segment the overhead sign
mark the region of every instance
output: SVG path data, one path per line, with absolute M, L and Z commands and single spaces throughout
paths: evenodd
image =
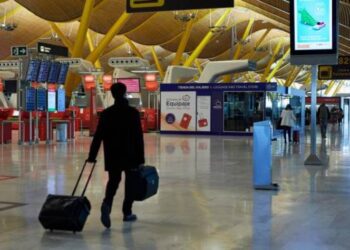
M 68 49 L 67 47 L 50 44 L 39 42 L 38 41 L 37 48 L 39 53 L 58 56 L 68 57 Z
M 234 0 L 127 0 L 127 12 L 132 13 L 136 12 L 159 11 L 179 10 L 196 9 L 222 8 L 229 7 L 234 7 Z
M 337 65 L 320 65 L 318 71 L 318 79 L 321 80 L 346 80 L 350 79 L 350 56 L 339 56 Z
M 330 64 L 337 62 L 337 53 L 338 15 L 337 0 L 321 0 L 317 1 L 303 0 L 291 0 L 291 12 L 290 16 L 291 30 L 291 60 L 292 64 L 309 64 L 314 65 L 325 61 Z M 309 55 L 328 55 L 327 59 L 310 57 Z M 303 56 L 300 60 L 296 60 L 299 56 Z
M 27 46 L 12 46 L 11 49 L 11 56 L 18 57 L 27 56 L 27 50 L 28 52 Z

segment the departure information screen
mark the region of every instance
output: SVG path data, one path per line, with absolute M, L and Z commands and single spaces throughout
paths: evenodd
M 38 82 L 42 83 L 47 82 L 50 68 L 51 62 L 49 61 L 41 61 L 38 77 L 37 82 Z
M 50 83 L 57 83 L 60 70 L 60 68 L 61 64 L 58 62 L 52 62 L 50 69 L 50 70 L 47 82 Z
M 41 88 L 37 89 L 36 99 L 37 101 L 37 110 L 40 111 L 46 111 L 47 107 L 47 90 L 43 88 Z
M 38 74 L 40 66 L 40 60 L 30 60 L 28 67 L 26 78 L 27 82 L 28 81 L 34 82 L 37 81 Z
M 116 78 L 117 82 L 119 82 L 125 84 L 127 89 L 127 93 L 140 93 L 140 79 L 138 78 Z
M 26 88 L 25 93 L 25 110 L 30 112 L 31 111 L 35 111 L 36 107 L 36 92 L 35 88 Z
M 61 65 L 59 74 L 57 82 L 59 84 L 64 84 L 66 80 L 67 75 L 69 67 L 69 64 L 67 63 L 62 63 Z
M 47 102 L 48 104 L 47 108 L 49 112 L 55 112 L 56 110 L 56 91 L 54 90 L 50 90 L 49 88 L 47 95 L 48 102 Z
M 57 91 L 57 111 L 60 112 L 64 112 L 65 110 L 65 90 L 63 88 L 59 88 Z

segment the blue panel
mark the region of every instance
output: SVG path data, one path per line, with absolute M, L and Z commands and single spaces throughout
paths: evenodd
M 60 88 L 60 89 L 57 90 L 57 111 L 60 112 L 64 112 L 65 110 L 65 90 Z
M 36 107 L 36 92 L 35 88 L 26 88 L 25 93 L 25 110 L 30 112 L 31 111 L 35 111 Z
M 30 60 L 28 67 L 26 78 L 27 82 L 28 81 L 34 82 L 38 80 L 37 79 L 39 71 L 41 61 L 39 60 Z
M 37 90 L 37 94 L 36 98 L 37 102 L 37 110 L 40 111 L 46 111 L 47 107 L 47 90 L 42 88 L 38 89 Z
M 59 84 L 64 84 L 66 80 L 67 75 L 69 67 L 69 64 L 67 63 L 63 63 L 62 65 L 61 63 L 60 71 L 57 82 Z
M 42 83 L 47 82 L 50 68 L 51 62 L 49 61 L 42 61 L 40 65 L 40 68 L 37 81 Z
M 49 74 L 47 82 L 50 83 L 57 83 L 61 65 L 59 62 L 52 62 L 52 63 Z

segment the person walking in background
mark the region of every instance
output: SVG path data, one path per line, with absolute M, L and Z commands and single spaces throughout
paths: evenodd
M 123 221 L 135 221 L 138 217 L 132 211 L 133 198 L 131 195 L 130 184 L 130 170 L 138 167 L 145 162 L 144 151 L 144 144 L 139 111 L 129 106 L 125 97 L 126 91 L 126 86 L 121 83 L 116 83 L 111 86 L 111 91 L 112 95 L 115 100 L 115 104 L 105 110 L 101 113 L 98 125 L 90 149 L 88 162 L 94 162 L 98 153 L 102 141 L 103 142 L 104 150 L 105 169 L 108 173 L 109 179 L 106 187 L 105 196 L 101 208 L 101 222 L 106 228 L 110 228 L 111 224 L 110 217 L 113 201 L 115 195 L 119 185 L 123 170 L 125 173 L 125 194 L 122 211 L 124 216 Z
M 282 111 L 281 116 L 281 125 L 283 129 L 284 140 L 285 144 L 287 142 L 286 137 L 287 132 L 288 134 L 288 139 L 290 143 L 292 141 L 291 136 L 291 128 L 293 127 L 296 120 L 296 118 L 293 112 L 292 108 L 290 104 L 288 104 L 285 109 L 285 110 Z
M 323 103 L 322 103 L 318 109 L 318 111 L 317 113 L 320 126 L 321 134 L 322 138 L 324 139 L 326 138 L 327 126 L 330 115 L 330 112 L 327 106 Z

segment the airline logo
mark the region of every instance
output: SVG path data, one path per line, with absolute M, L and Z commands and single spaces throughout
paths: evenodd
M 145 8 L 156 7 L 160 7 L 164 6 L 164 0 L 130 0 L 130 4 L 131 8 Z

